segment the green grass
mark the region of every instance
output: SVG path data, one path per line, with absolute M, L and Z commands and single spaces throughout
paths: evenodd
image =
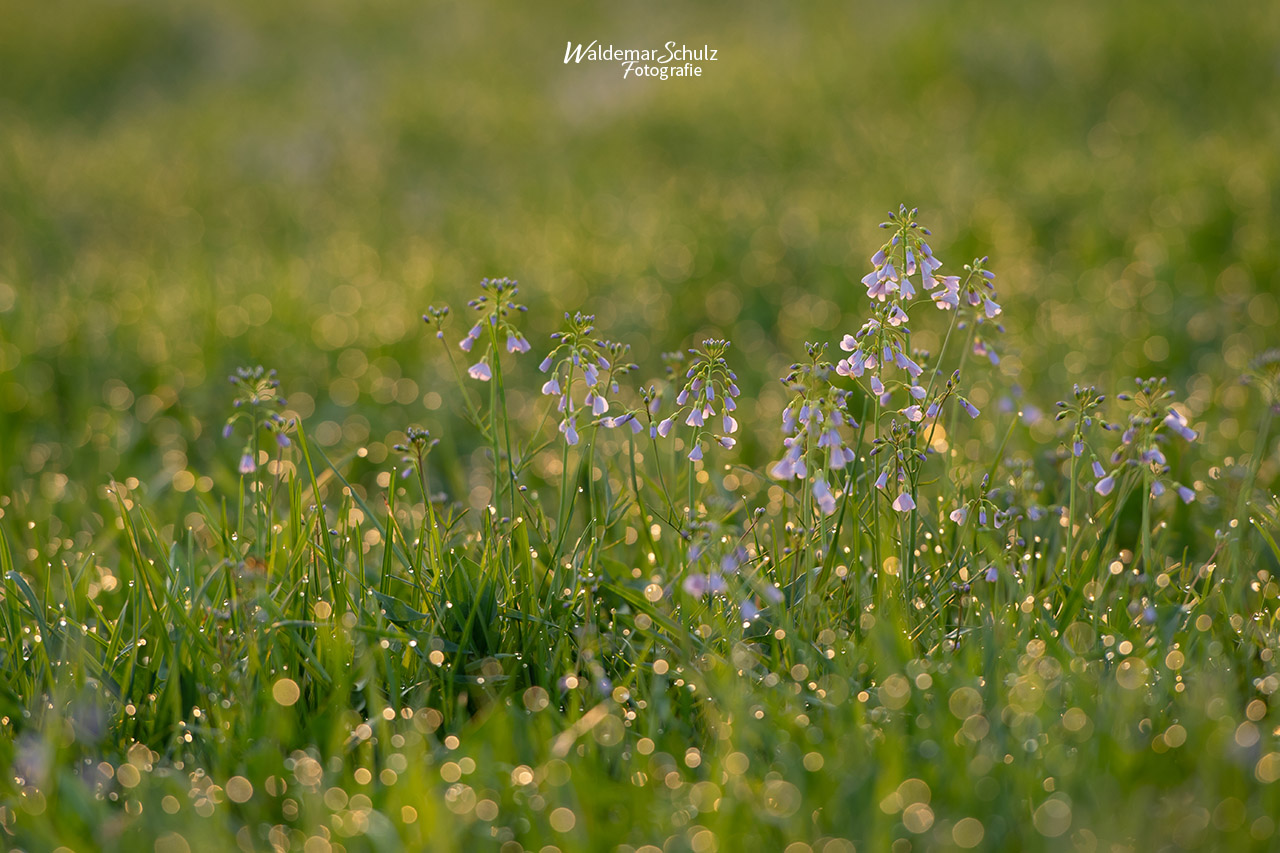
M 0 617 L 0 838 L 14 850 L 673 850 L 1272 849 L 1280 810 L 1277 673 L 1280 552 L 1275 360 L 1249 363 L 1275 341 L 1280 113 L 1275 54 L 1280 18 L 1263 5 L 1082 4 L 1060 10 L 970 3 L 884 7 L 671 6 L 653 22 L 593 4 L 524 11 L 482 2 L 451 10 L 389 1 L 371 6 L 96 3 L 70 17 L 30 5 L 10 10 L 0 36 Z M 837 376 L 840 338 L 889 311 L 858 283 L 883 235 L 873 224 L 902 198 L 917 200 L 946 274 L 989 254 L 1005 329 L 905 300 L 924 389 L 942 408 L 909 431 L 901 369 Z M 672 39 L 718 47 L 723 58 L 697 82 L 620 81 L 608 69 L 560 65 L 565 39 L 627 44 Z M 806 478 L 776 479 L 785 406 L 844 406 L 854 462 L 837 470 L 809 435 Z M 570 446 L 537 362 L 559 345 L 554 374 L 583 406 L 584 374 L 563 347 L 597 351 L 608 337 L 609 417 L 637 416 L 639 434 L 579 411 Z M 672 416 L 693 348 L 709 351 L 717 406 L 739 385 L 733 448 L 719 415 L 651 440 L 647 403 Z M 516 277 L 529 311 L 506 314 L 533 351 L 510 355 L 502 324 L 461 353 L 476 279 Z M 1172 403 L 1198 434 L 1188 443 L 1163 419 Z M 873 374 L 894 393 L 885 406 L 869 391 Z M 488 385 L 465 375 L 488 352 Z M 1000 352 L 998 365 L 975 353 L 973 336 Z M 1116 484 L 1099 493 L 1095 459 Z

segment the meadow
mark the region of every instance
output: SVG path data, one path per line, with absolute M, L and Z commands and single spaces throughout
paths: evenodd
M 73 18 L 19 5 L 0 34 L 0 644 L 0 837 L 10 850 L 292 850 L 711 851 L 1275 849 L 1280 811 L 1280 499 L 1277 184 L 1280 179 L 1280 16 L 1262 4 L 948 4 L 665 7 L 662 18 L 588 4 L 519 11 L 488 2 L 441 8 L 388 0 L 373 4 L 92 4 Z M 720 52 L 697 80 L 622 80 L 614 68 L 562 64 L 565 40 L 658 45 L 673 37 Z

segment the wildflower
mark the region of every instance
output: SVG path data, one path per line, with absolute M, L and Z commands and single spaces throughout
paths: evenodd
M 506 344 L 507 352 L 514 353 L 518 352 L 523 353 L 528 352 L 531 348 L 529 343 L 520 333 L 510 332 L 507 337 Z
M 892 504 L 893 509 L 901 513 L 907 513 L 914 509 L 916 505 L 909 492 L 902 491 Z
M 1115 484 L 1115 475 L 1107 475 L 1098 481 L 1094 488 L 1099 495 L 1105 496 L 1109 495 L 1114 488 Z
M 733 448 L 737 441 L 729 436 L 738 430 L 738 422 L 728 413 L 736 409 L 736 398 L 741 394 L 736 384 L 736 375 L 729 369 L 724 355 L 729 347 L 729 341 L 709 339 L 703 342 L 703 348 L 688 351 L 693 355 L 692 362 L 685 372 L 685 382 L 675 397 L 676 411 L 658 423 L 656 429 L 651 429 L 651 435 L 666 438 L 674 427 L 677 418 L 683 415 L 683 423 L 693 429 L 689 459 L 695 461 L 703 458 L 703 430 L 718 419 L 726 434 L 711 434 L 707 437 L 723 448 Z
M 638 367 L 625 361 L 629 349 L 627 345 L 593 338 L 595 316 L 578 313 L 571 315 L 566 312 L 564 329 L 551 335 L 556 347 L 539 365 L 541 372 L 550 374 L 540 389 L 544 395 L 558 397 L 557 410 L 563 414 L 560 429 L 571 445 L 577 442 L 576 416 L 585 408 L 600 425 L 609 428 L 630 424 L 633 434 L 643 428 L 632 411 L 613 417 L 604 417 L 611 409 L 607 394 L 618 390 L 618 379 Z M 577 379 L 582 379 L 588 390 L 579 403 L 571 392 Z
M 791 365 L 791 371 L 781 380 L 795 395 L 784 408 L 782 420 L 784 452 L 782 458 L 768 468 L 770 476 L 782 480 L 808 478 L 810 460 L 820 469 L 823 465 L 832 470 L 842 469 L 856 458 L 854 451 L 846 445 L 842 427 L 858 428 L 847 412 L 848 392 L 830 384 L 830 375 L 833 365 L 824 359 L 826 344 L 807 343 L 808 361 Z M 812 487 L 819 511 L 827 515 L 835 510 L 835 500 L 825 474 L 820 472 Z
M 1197 439 L 1198 435 L 1196 431 L 1190 427 L 1187 418 L 1178 409 L 1170 408 L 1163 421 L 1164 426 L 1168 427 L 1172 431 L 1176 433 L 1189 442 Z
M 712 573 L 692 574 L 685 577 L 682 582 L 682 587 L 687 594 L 696 597 L 703 597 L 720 593 L 724 591 L 726 587 L 725 579 L 718 574 Z
M 490 381 L 492 376 L 490 366 L 486 363 L 482 361 L 473 365 L 468 368 L 468 375 L 480 381 Z
M 832 494 L 829 486 L 824 478 L 818 477 L 815 481 L 813 487 L 813 494 L 823 515 L 830 516 L 836 511 L 836 501 Z
M 971 418 L 976 419 L 980 414 L 979 410 L 963 396 L 957 394 L 957 398 L 961 406 Z
M 969 511 L 967 506 L 961 506 L 952 511 L 949 515 L 950 520 L 959 525 L 963 525 L 967 522 Z
M 246 450 L 241 457 L 238 468 L 239 474 L 249 474 L 256 470 L 256 463 L 252 452 Z
M 580 439 L 576 427 L 575 419 L 572 416 L 562 421 L 559 426 L 560 432 L 565 435 L 566 441 L 569 445 L 576 445 Z

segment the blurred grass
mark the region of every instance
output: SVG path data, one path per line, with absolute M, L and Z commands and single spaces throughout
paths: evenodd
M 920 205 L 927 222 L 946 223 L 935 244 L 951 270 L 987 246 L 1010 318 L 1003 370 L 1043 410 L 1077 381 L 1108 386 L 1131 374 L 1169 373 L 1195 412 L 1221 419 L 1210 450 L 1228 456 L 1250 446 L 1243 388 L 1218 390 L 1277 329 L 1277 186 L 1280 164 L 1280 12 L 1272 4 L 1086 3 L 1056 8 L 970 2 L 875 5 L 664 4 L 633 9 L 575 3 L 536 9 L 486 2 L 455 6 L 387 1 L 370 4 L 89 3 L 68 14 L 46 4 L 9 4 L 0 52 L 0 491 L 25 505 L 21 517 L 72 519 L 107 473 L 136 477 L 163 495 L 176 472 L 226 473 L 235 453 L 213 441 L 231 367 L 259 361 L 279 368 L 297 411 L 332 425 L 318 434 L 385 459 L 388 432 L 424 420 L 452 435 L 443 360 L 416 320 L 429 302 L 460 302 L 482 275 L 520 278 L 536 347 L 566 309 L 595 311 L 602 333 L 632 343 L 646 375 L 658 373 L 658 355 L 712 333 L 732 338 L 751 364 L 747 388 L 765 388 L 745 422 L 769 430 L 779 403 L 770 384 L 807 338 L 833 339 L 856 325 L 870 224 L 899 201 Z M 679 41 L 715 46 L 720 56 L 697 81 L 624 80 L 614 67 L 562 65 L 564 42 L 596 39 L 621 46 Z M 917 338 L 927 348 L 938 331 L 922 327 Z M 747 460 L 764 458 L 748 437 Z

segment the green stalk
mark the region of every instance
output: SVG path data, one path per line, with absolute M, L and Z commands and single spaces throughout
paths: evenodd
M 1247 514 L 1248 506 L 1256 479 L 1262 463 L 1268 452 L 1269 433 L 1274 413 L 1274 406 L 1268 402 L 1264 408 L 1264 414 L 1257 433 L 1257 438 L 1247 474 L 1238 496 L 1234 520 L 1238 528 L 1237 532 L 1231 543 L 1231 563 L 1233 571 L 1240 569 L 1241 547 L 1248 530 Z

